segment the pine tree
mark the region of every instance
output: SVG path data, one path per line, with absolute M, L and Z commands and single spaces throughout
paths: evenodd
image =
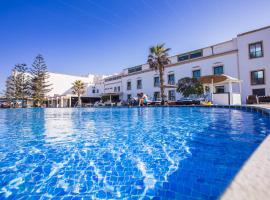
M 5 93 L 6 97 L 9 101 L 16 100 L 21 100 L 23 101 L 23 105 L 24 107 L 24 103 L 29 96 L 30 92 L 29 83 L 29 74 L 27 74 L 27 68 L 26 64 L 16 64 L 12 71 L 12 74 L 7 78 L 6 83 L 6 89 Z
M 49 73 L 48 75 L 47 67 L 45 63 L 45 61 L 42 55 L 39 54 L 35 59 L 34 63 L 32 65 L 32 69 L 30 70 L 32 78 L 31 79 L 31 88 L 32 98 L 33 98 L 35 102 L 35 106 L 39 106 L 38 107 L 42 104 L 45 99 L 47 93 L 51 91 L 51 84 L 48 83 Z
M 30 78 L 28 72 L 27 74 L 28 69 L 26 64 L 18 64 L 16 65 L 15 66 L 13 72 L 15 87 L 15 98 L 23 101 L 23 106 L 24 106 L 27 99 L 30 95 Z
M 5 88 L 6 87 L 5 91 L 5 95 L 8 101 L 11 102 L 14 98 L 15 100 L 15 83 L 14 76 L 13 74 L 7 77 Z

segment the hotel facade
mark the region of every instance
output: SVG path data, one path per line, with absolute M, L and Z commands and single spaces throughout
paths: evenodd
M 241 93 L 241 100 L 244 104 L 248 95 L 270 96 L 270 26 L 255 30 L 240 34 L 231 40 L 196 50 L 176 55 L 170 57 L 171 63 L 165 67 L 164 79 L 166 84 L 171 85 L 176 85 L 178 80 L 184 77 L 193 77 L 197 78 L 202 76 L 223 74 L 242 81 L 240 85 L 233 85 L 233 90 Z M 81 80 L 86 84 L 87 89 L 83 97 L 98 99 L 98 98 L 108 95 L 116 97 L 120 101 L 126 101 L 132 97 L 137 97 L 138 94 L 143 93 L 147 94 L 150 99 L 154 101 L 160 99 L 159 74 L 147 64 L 143 64 L 125 69 L 121 72 L 115 75 L 109 76 L 98 76 L 94 75 L 82 76 L 73 76 L 51 73 L 50 80 L 53 86 L 53 90 L 48 95 L 52 100 L 59 99 L 54 105 L 58 107 L 72 107 L 71 98 L 75 98 L 71 91 L 72 83 L 76 80 Z M 182 98 L 181 94 L 176 92 L 176 88 L 166 88 L 165 93 L 168 101 L 176 101 Z M 227 93 L 229 89 L 227 85 L 215 85 L 213 93 Z

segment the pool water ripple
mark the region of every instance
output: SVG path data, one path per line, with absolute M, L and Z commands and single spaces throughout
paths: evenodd
M 143 108 L 61 109 L 22 109 L 0 110 L 0 199 L 49 199 L 53 198 L 60 199 L 200 199 L 215 199 L 219 197 L 243 164 L 270 131 L 269 119 L 258 114 L 235 110 L 212 108 L 166 108 Z

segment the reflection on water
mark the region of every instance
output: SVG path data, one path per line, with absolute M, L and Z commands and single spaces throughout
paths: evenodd
M 8 198 L 41 197 L 45 198 L 60 197 L 72 197 L 96 199 L 121 199 L 125 198 L 146 199 L 155 197 L 168 199 L 191 198 L 217 198 L 243 163 L 266 135 L 269 130 L 269 125 L 266 119 L 251 113 L 222 109 L 188 108 L 114 108 L 90 109 L 36 109 L 0 110 L 0 198 Z
M 44 138 L 45 142 L 53 144 L 59 142 L 63 143 L 73 141 L 77 140 L 76 139 L 76 135 L 74 138 L 74 131 L 71 112 L 68 113 L 63 111 L 61 108 L 56 114 L 55 110 L 51 109 L 48 109 L 44 111 L 44 113 L 46 117 L 44 120 L 44 127 L 45 129 L 44 134 Z

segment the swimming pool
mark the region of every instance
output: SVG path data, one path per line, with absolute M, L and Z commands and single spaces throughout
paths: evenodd
M 269 119 L 259 114 L 237 110 L 214 108 L 186 107 L 158 107 L 156 108 L 115 108 L 61 109 L 20 109 L 0 110 L 0 199 L 24 199 L 28 197 L 35 199 L 46 199 L 55 197 L 57 199 L 80 199 L 84 197 L 92 199 L 215 199 L 219 197 L 243 164 L 270 131 Z

